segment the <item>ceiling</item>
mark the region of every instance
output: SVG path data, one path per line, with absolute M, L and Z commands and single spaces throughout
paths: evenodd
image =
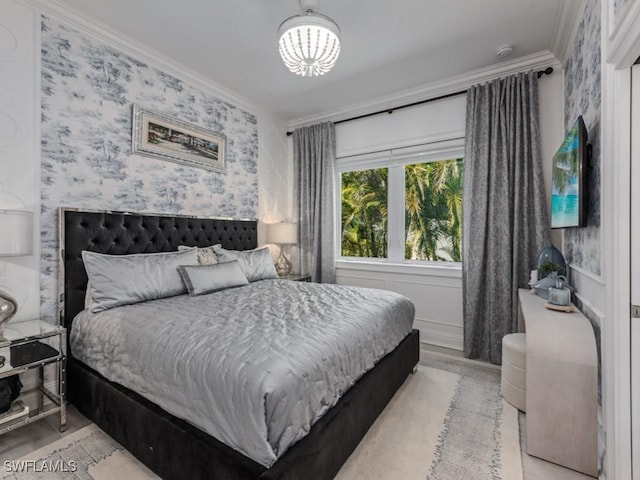
M 277 47 L 277 28 L 284 19 L 301 11 L 297 0 L 62 0 L 63 4 L 119 31 L 159 53 L 174 60 L 288 122 L 306 117 L 327 113 L 400 92 L 418 88 L 426 84 L 505 61 L 496 55 L 497 48 L 506 44 L 515 47 L 510 59 L 552 49 L 553 40 L 563 26 L 558 24 L 564 2 L 580 2 L 572 0 L 314 0 L 315 10 L 333 18 L 342 30 L 342 51 L 335 69 L 321 77 L 303 78 L 288 72 L 280 59 Z

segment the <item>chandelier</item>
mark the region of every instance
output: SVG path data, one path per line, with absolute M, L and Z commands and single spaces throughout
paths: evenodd
M 278 30 L 279 40 L 279 52 L 286 67 L 295 74 L 308 77 L 323 75 L 333 68 L 338 58 L 340 51 L 340 30 L 337 24 L 330 18 L 324 15 L 314 12 L 311 8 L 307 8 L 305 13 L 290 17 L 283 21 Z

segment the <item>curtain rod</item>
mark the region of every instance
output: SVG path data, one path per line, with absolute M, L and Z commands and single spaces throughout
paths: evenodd
M 452 97 L 467 93 L 467 89 L 439 96 L 420 101 L 413 102 L 395 107 L 353 117 L 334 122 L 335 125 L 368 117 L 385 113 L 391 114 L 396 110 L 403 109 L 427 103 Z M 546 69 L 538 71 L 537 73 L 538 79 L 544 75 L 550 75 L 554 71 L 553 67 L 547 67 Z M 294 133 L 287 130 L 286 135 L 290 136 Z

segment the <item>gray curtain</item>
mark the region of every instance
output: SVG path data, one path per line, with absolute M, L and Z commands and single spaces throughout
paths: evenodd
M 501 364 L 502 336 L 517 331 L 517 289 L 527 286 L 530 269 L 534 268 L 537 254 L 548 243 L 550 226 L 545 194 L 539 142 L 538 86 L 537 73 L 531 72 L 511 76 L 470 88 L 467 95 L 463 204 L 463 272 L 464 350 L 465 356 Z
M 313 282 L 335 283 L 334 220 L 334 194 L 336 146 L 335 139 L 335 128 L 333 123 L 327 122 L 307 127 L 296 129 L 293 134 L 294 172 L 294 197 L 297 201 L 299 254 L 301 263 L 301 273 L 310 274 Z

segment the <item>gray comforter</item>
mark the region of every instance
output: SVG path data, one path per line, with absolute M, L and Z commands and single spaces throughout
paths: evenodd
M 381 358 L 394 349 L 411 330 L 414 316 L 414 306 L 406 297 L 388 291 L 278 280 L 263 280 L 249 285 L 197 297 L 179 296 L 119 307 L 95 314 L 83 311 L 74 320 L 70 338 L 72 355 L 111 380 L 132 389 L 174 415 L 186 420 L 268 468 L 295 442 L 306 435 L 312 425 L 337 402 L 341 395 Z

